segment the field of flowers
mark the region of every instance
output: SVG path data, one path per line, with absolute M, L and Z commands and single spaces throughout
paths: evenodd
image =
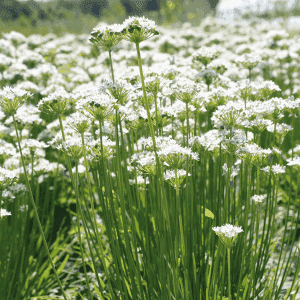
M 24 36 L 17 32 L 3 33 L 0 42 L 0 288 L 1 300 L 76 299 L 211 300 L 236 299 L 300 299 L 299 181 L 300 159 L 300 35 L 254 20 L 249 26 L 221 24 L 212 18 L 206 18 L 197 28 L 185 23 L 181 28 L 157 27 L 154 22 L 145 18 L 130 17 L 121 24 L 108 25 L 102 22 L 90 34 L 57 36 L 53 34 Z

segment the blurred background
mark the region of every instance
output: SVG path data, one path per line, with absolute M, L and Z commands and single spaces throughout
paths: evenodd
M 101 21 L 111 24 L 116 23 L 121 23 L 130 15 L 143 16 L 150 18 L 155 21 L 157 25 L 179 25 L 185 22 L 189 22 L 197 27 L 208 14 L 214 15 L 219 0 L 24 0 L 0 0 L 0 24 L 1 32 L 17 31 L 27 36 L 34 34 L 43 34 L 54 33 L 60 36 L 68 32 L 76 34 L 89 33 Z

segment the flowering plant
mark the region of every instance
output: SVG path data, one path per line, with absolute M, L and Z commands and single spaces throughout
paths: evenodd
M 291 283 L 284 299 L 298 292 L 300 263 L 296 231 L 299 218 L 299 121 L 300 108 L 298 73 L 300 64 L 296 39 L 280 33 L 280 39 L 266 33 L 265 24 L 250 30 L 241 26 L 230 27 L 206 20 L 199 28 L 186 27 L 177 30 L 161 29 L 159 35 L 154 21 L 138 17 L 131 17 L 119 25 L 101 24 L 92 31 L 90 41 L 109 52 L 109 60 L 103 52 L 96 59 L 85 36 L 68 35 L 59 40 L 53 34 L 40 38 L 39 47 L 35 47 L 35 64 L 22 64 L 14 60 L 29 62 L 27 46 L 38 37 L 27 38 L 12 34 L 0 39 L 0 56 L 6 68 L 0 67 L 0 135 L 0 290 L 1 300 L 20 299 L 94 299 L 126 300 L 133 299 L 155 300 L 168 299 L 231 299 L 280 299 L 284 284 L 288 279 Z M 63 219 L 56 205 L 67 207 L 65 232 L 55 227 Z M 110 52 L 123 39 L 114 56 L 115 74 Z M 61 69 L 62 65 L 70 65 L 70 72 Z M 276 268 L 269 264 L 277 259 Z M 194 62 L 202 63 L 200 71 Z

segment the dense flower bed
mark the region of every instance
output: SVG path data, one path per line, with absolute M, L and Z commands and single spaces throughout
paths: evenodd
M 171 294 L 177 299 L 234 299 L 244 296 L 248 299 L 280 299 L 283 284 L 287 279 L 292 282 L 287 294 L 296 295 L 299 289 L 298 275 L 285 273 L 286 263 L 299 273 L 299 264 L 296 231 L 300 206 L 298 197 L 299 162 L 300 50 L 299 36 L 272 27 L 267 23 L 248 26 L 220 24 L 208 17 L 199 27 L 160 28 L 145 18 L 130 18 L 121 25 L 99 24 L 90 35 L 66 35 L 60 39 L 54 35 L 25 37 L 17 32 L 5 33 L 0 40 L 0 119 L 1 137 L 0 141 L 2 205 L 0 226 L 11 227 L 8 218 L 24 212 L 37 218 L 33 208 L 40 188 L 50 177 L 65 178 L 57 181 L 58 199 L 75 206 L 71 235 L 78 242 L 76 264 L 66 259 L 58 274 L 69 273 L 69 277 L 60 276 L 66 295 L 73 297 L 79 291 L 87 298 L 108 294 L 114 299 L 138 299 L 158 299 Z M 37 285 L 29 291 L 25 284 L 14 292 L 26 299 L 44 295 L 61 297 L 62 293 L 55 282 L 49 287 Z M 280 257 L 273 278 L 267 275 L 272 246 L 275 253 L 289 245 L 290 261 Z M 0 284 L 2 293 L 14 293 L 11 285 L 7 288 Z M 0 262 L 8 270 L 7 259 L 2 255 Z M 38 282 L 37 276 L 28 270 L 32 282 Z M 22 200 L 22 206 L 13 206 L 18 197 Z M 72 270 L 74 266 L 83 268 L 79 274 Z M 75 279 L 85 283 L 74 285 Z M 80 259 L 85 252 L 85 263 Z M 0 281 L 6 277 L 2 271 Z M 31 189 L 37 193 L 30 196 Z

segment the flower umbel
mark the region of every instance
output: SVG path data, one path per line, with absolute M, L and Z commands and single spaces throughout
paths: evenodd
M 129 17 L 129 18 L 125 20 L 123 24 L 124 28 L 123 33 L 125 33 L 124 38 L 129 41 L 137 44 L 159 34 L 159 32 L 155 29 L 156 27 L 155 22 L 144 17 Z
M 55 91 L 55 92 L 46 97 L 42 98 L 39 102 L 37 106 L 39 110 L 43 111 L 44 113 L 57 115 L 61 115 L 63 114 L 71 107 L 72 103 L 71 94 L 70 94 L 66 92 L 59 91 Z
M 243 231 L 241 227 L 234 226 L 230 224 L 226 224 L 220 227 L 214 227 L 212 228 L 220 238 L 223 243 L 227 249 L 230 249 L 235 241 L 237 237 L 237 234 Z
M 92 37 L 88 40 L 91 42 L 99 46 L 101 46 L 104 50 L 109 51 L 120 42 L 123 38 L 122 31 L 125 28 L 121 25 L 119 24 L 115 24 L 113 25 L 100 25 L 94 28 L 91 34 Z
M 19 88 L 12 88 L 8 86 L 5 86 L 2 91 L 0 89 L 0 106 L 5 114 L 6 113 L 13 115 L 16 113 L 17 109 L 23 105 L 28 97 L 33 95 L 28 92 Z

